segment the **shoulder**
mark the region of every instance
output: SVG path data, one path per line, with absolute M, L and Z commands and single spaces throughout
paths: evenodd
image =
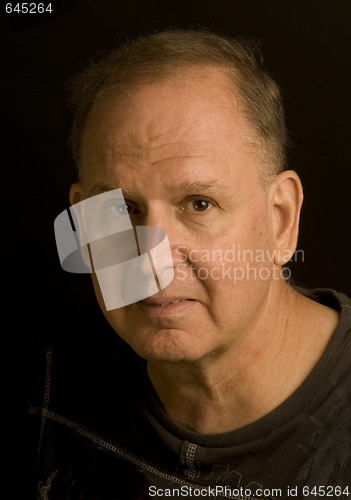
M 311 289 L 295 288 L 296 291 L 311 301 L 319 305 L 324 306 L 318 310 L 321 311 L 337 312 L 339 320 L 336 328 L 348 332 L 351 327 L 351 298 L 343 293 L 331 289 L 323 288 Z
M 334 337 L 337 337 L 340 342 L 348 340 L 349 343 L 351 340 L 351 298 L 343 293 L 330 289 L 316 289 L 311 291 L 311 298 L 321 304 L 338 312 L 339 314 L 339 320 L 334 333 Z
M 308 298 L 333 309 L 340 311 L 344 309 L 351 311 L 351 297 L 349 297 L 345 294 L 341 292 L 332 289 L 326 288 L 320 288 L 310 289 L 295 287 L 296 291 L 297 291 Z

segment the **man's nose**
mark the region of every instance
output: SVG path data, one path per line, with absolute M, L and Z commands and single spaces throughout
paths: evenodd
M 163 229 L 167 235 L 169 245 L 171 252 L 173 264 L 176 265 L 180 262 L 184 262 L 184 254 L 179 249 L 185 246 L 184 243 L 178 221 L 176 221 L 174 216 L 166 210 L 158 206 L 148 208 L 143 219 L 143 225 L 155 227 Z M 148 238 L 148 246 L 153 244 L 158 237 L 159 233 L 151 231 L 144 235 Z

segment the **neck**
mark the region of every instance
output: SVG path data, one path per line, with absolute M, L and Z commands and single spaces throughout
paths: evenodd
M 226 351 L 219 354 L 213 353 L 195 362 L 148 361 L 148 371 L 150 379 L 166 411 L 174 421 L 183 427 L 199 433 L 217 433 L 228 432 L 244 426 L 264 416 L 280 404 L 293 393 L 308 375 L 322 354 L 338 322 L 338 314 L 334 311 L 307 299 L 283 283 L 281 289 L 269 300 L 256 323 L 247 331 Z

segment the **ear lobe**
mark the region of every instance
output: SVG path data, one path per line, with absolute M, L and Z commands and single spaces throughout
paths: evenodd
M 277 265 L 284 265 L 292 256 L 296 248 L 298 236 L 300 213 L 303 200 L 303 191 L 301 182 L 296 172 L 290 170 L 279 174 L 272 186 L 273 229 L 273 233 L 275 248 L 275 254 L 274 263 Z
M 83 191 L 82 184 L 79 182 L 75 183 L 74 183 L 70 186 L 69 195 L 69 200 L 71 204 L 72 205 L 73 205 L 83 200 Z

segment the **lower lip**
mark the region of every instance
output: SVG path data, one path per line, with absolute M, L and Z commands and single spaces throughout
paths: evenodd
M 140 301 L 137 303 L 140 309 L 147 314 L 151 316 L 168 316 L 178 314 L 186 311 L 193 306 L 197 302 L 194 300 L 186 300 L 177 303 L 171 304 L 165 305 L 167 306 L 162 306 L 154 304 L 148 304 L 144 302 Z

